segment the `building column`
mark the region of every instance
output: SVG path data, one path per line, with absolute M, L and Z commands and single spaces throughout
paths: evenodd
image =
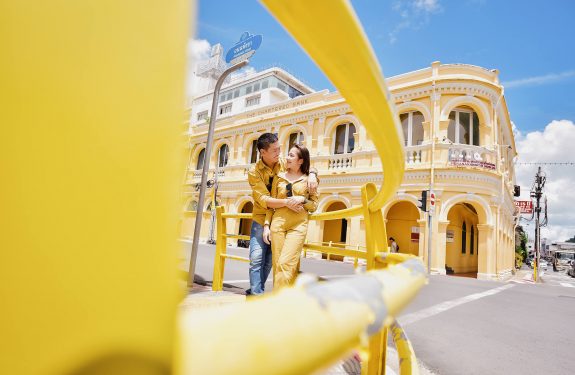
M 315 127 L 315 131 L 317 131 L 317 136 L 316 155 L 326 155 L 330 153 L 324 153 L 325 143 L 325 123 L 326 117 L 322 117 L 318 119 L 317 126 Z
M 485 224 L 477 224 L 479 241 L 478 248 L 478 270 L 477 279 L 492 280 L 497 278 L 495 271 L 496 254 L 494 240 L 494 229 L 493 225 Z
M 361 237 L 365 237 L 365 232 L 362 232 L 360 223 L 361 217 L 359 216 L 355 216 L 348 219 L 348 245 L 353 246 L 363 243 L 366 241 Z
M 432 272 L 445 275 L 446 273 L 445 267 L 446 251 L 446 231 L 448 224 L 449 226 L 450 221 L 436 221 L 434 232 L 435 235 L 433 240 L 432 253 Z
M 423 121 L 422 124 L 424 132 L 424 142 L 427 143 L 431 143 L 431 133 L 432 135 L 431 128 L 431 121 Z
M 359 126 L 356 130 L 358 132 L 354 133 L 355 140 L 357 140 L 356 145 L 357 145 L 356 149 L 359 151 L 363 150 L 364 146 L 368 145 L 367 144 L 367 137 L 366 128 L 363 126 Z
M 447 119 L 448 120 L 443 120 L 439 121 L 439 134 L 437 134 L 437 139 L 441 140 L 445 137 L 446 139 L 448 135 L 449 120 Z
M 427 256 L 426 254 L 427 242 L 427 238 L 425 234 L 427 225 L 427 220 L 418 219 L 417 222 L 419 226 L 419 245 L 418 256 L 425 260 L 426 260 Z

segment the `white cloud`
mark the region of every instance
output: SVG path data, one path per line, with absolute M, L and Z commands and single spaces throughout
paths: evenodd
M 417 29 L 423 25 L 428 24 L 431 14 L 437 13 L 443 10 L 438 0 L 411 0 L 409 1 L 397 1 L 392 4 L 392 10 L 400 14 L 401 20 L 393 29 L 389 34 L 389 40 L 392 45 L 397 41 L 400 32 L 405 29 Z
M 546 237 L 553 241 L 564 241 L 575 235 L 575 165 L 541 165 L 542 170 L 546 177 L 544 192 L 548 200 L 549 226 L 542 229 L 542 237 Z M 575 124 L 568 120 L 554 120 L 546 126 L 543 131 L 530 132 L 523 136 L 520 132 L 516 136 L 516 143 L 519 156 L 518 163 L 556 163 L 575 162 Z M 520 199 L 529 200 L 529 192 L 533 184 L 538 165 L 527 165 L 517 164 L 516 169 L 516 181 L 521 187 L 522 193 Z M 522 220 L 521 224 L 525 226 L 531 231 L 530 238 L 533 234 L 534 223 L 528 224 Z
M 195 75 L 198 62 L 209 58 L 212 45 L 206 40 L 189 39 L 187 49 L 187 57 L 188 61 L 187 68 L 186 91 L 187 96 L 192 97 L 197 94 L 200 88 L 200 81 Z
M 575 70 L 558 73 L 552 73 L 540 76 L 531 77 L 508 81 L 501 83 L 506 88 L 525 87 L 532 86 L 536 86 L 554 83 L 565 80 L 575 77 Z
M 439 1 L 437 0 L 415 0 L 414 3 L 414 8 L 422 10 L 428 12 L 435 12 L 439 10 L 440 8 Z

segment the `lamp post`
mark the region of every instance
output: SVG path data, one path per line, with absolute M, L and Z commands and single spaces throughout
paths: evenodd
M 205 198 L 205 191 L 208 178 L 209 162 L 209 155 L 211 155 L 216 118 L 219 93 L 222 85 L 227 76 L 233 72 L 247 65 L 249 60 L 243 60 L 224 71 L 217 81 L 214 91 L 213 96 L 206 148 L 205 154 L 208 162 L 204 162 L 202 171 L 199 196 L 198 201 L 198 208 L 196 215 L 193 240 L 189 266 L 188 287 L 193 287 L 197 254 L 198 251 L 199 239 L 203 214 L 203 209 Z

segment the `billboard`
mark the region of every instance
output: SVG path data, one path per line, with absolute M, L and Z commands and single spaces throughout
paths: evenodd
M 533 202 L 531 201 L 520 201 L 516 200 L 515 202 L 514 200 L 515 206 L 519 211 L 519 213 L 524 214 L 532 214 L 533 212 Z

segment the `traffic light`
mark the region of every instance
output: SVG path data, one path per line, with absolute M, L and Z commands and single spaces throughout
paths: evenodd
M 514 197 L 519 197 L 520 195 L 520 186 L 518 185 L 514 185 Z
M 423 190 L 421 194 L 421 199 L 419 199 L 420 204 L 418 206 L 422 212 L 427 212 L 427 200 L 428 192 L 427 190 Z

